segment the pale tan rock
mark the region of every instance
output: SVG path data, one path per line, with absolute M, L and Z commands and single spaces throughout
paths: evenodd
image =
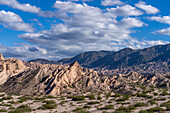
M 2 55 L 0 53 L 0 59 L 1 57 L 0 64 L 0 85 L 6 82 L 9 77 L 14 76 L 22 72 L 23 72 L 26 67 L 22 61 L 17 59 L 12 58 L 8 59 L 4 59 Z
M 0 52 L 0 60 L 5 60 L 2 54 Z
M 143 75 L 136 72 L 132 72 L 125 74 L 117 74 L 113 76 L 104 76 L 104 70 L 101 72 L 90 69 L 84 68 L 79 65 L 78 62 L 71 63 L 70 65 L 57 65 L 43 64 L 31 62 L 31 63 L 26 62 L 22 62 L 21 60 L 12 59 L 8 59 L 0 62 L 0 83 L 2 80 L 2 83 L 7 80 L 3 86 L 2 85 L 2 90 L 4 91 L 18 94 L 37 95 L 45 94 L 50 95 L 57 95 L 63 93 L 71 92 L 73 94 L 77 94 L 75 93 L 84 91 L 97 92 L 108 92 L 113 91 L 116 87 L 117 91 L 121 91 L 122 89 L 125 93 L 138 90 L 136 87 L 133 87 L 128 84 L 131 83 L 139 83 L 147 85 L 153 85 L 157 86 L 167 84 L 165 87 L 169 87 L 169 80 L 164 77 L 165 75 L 164 76 L 154 75 Z

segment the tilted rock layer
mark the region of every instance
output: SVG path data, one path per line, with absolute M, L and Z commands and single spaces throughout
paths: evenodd
M 79 65 L 78 62 L 71 63 L 70 65 L 58 65 L 42 64 L 33 62 L 27 63 L 29 62 L 23 62 L 19 60 L 13 59 L 9 59 L 5 60 L 5 59 L 0 61 L 1 66 L 0 70 L 1 69 L 0 73 L 3 77 L 0 77 L 1 80 L 1 78 L 6 77 L 3 81 L 4 84 L 2 85 L 1 90 L 8 92 L 17 94 L 38 95 L 44 94 L 53 95 L 57 95 L 63 93 L 76 93 L 76 91 L 80 91 L 101 92 L 109 92 L 115 90 L 121 93 L 132 93 L 132 92 L 137 90 L 138 88 L 131 84 L 142 84 L 169 88 L 169 87 L 170 80 L 164 76 L 167 76 L 165 75 L 143 75 L 135 72 L 131 72 L 127 74 L 119 74 L 110 76 L 106 76 L 101 72 L 95 71 L 91 69 L 84 68 Z

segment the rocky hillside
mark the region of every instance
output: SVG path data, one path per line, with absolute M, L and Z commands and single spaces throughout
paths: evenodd
M 114 70 L 119 70 L 120 73 L 124 73 L 126 71 L 131 72 L 129 71 L 141 72 L 145 72 L 154 74 L 155 73 L 165 73 L 170 72 L 170 44 L 166 44 L 168 45 L 161 45 L 155 46 L 148 48 L 138 50 L 134 50 L 130 48 L 126 48 L 116 52 L 114 51 L 94 51 L 82 53 L 72 58 L 65 58 L 57 62 L 41 59 L 33 60 L 30 62 L 38 62 L 44 64 L 56 64 L 60 63 L 67 64 L 77 61 L 81 66 L 88 68 L 94 68 L 99 70 L 104 69 Z
M 64 63 L 71 63 L 77 61 L 80 65 L 81 63 L 81 66 L 85 67 L 89 67 L 89 65 L 96 61 L 97 61 L 102 58 L 108 55 L 110 55 L 114 53 L 114 51 L 90 51 L 92 52 L 88 52 L 82 53 L 72 58 L 66 58 L 59 61 L 58 62 L 66 64 Z
M 23 62 L 19 60 L 13 59 L 6 59 L 6 60 L 1 57 L 2 58 L 1 63 L 5 67 L 9 67 L 7 68 L 1 68 L 2 71 L 0 73 L 2 75 L 1 78 L 5 77 L 7 78 L 2 81 L 5 82 L 1 87 L 1 90 L 10 93 L 29 95 L 39 95 L 44 94 L 55 95 L 63 93 L 67 93 L 76 94 L 77 91 L 104 92 L 109 92 L 114 90 L 120 93 L 126 94 L 126 93 L 130 94 L 137 91 L 141 89 L 138 87 L 143 85 L 161 87 L 168 88 L 170 87 L 169 85 L 170 81 L 168 77 L 166 77 L 170 75 L 167 73 L 166 75 L 162 74 L 158 74 L 148 75 L 150 74 L 143 75 L 135 72 L 131 72 L 127 74 L 117 74 L 109 76 L 105 76 L 105 71 L 102 72 L 96 71 L 82 67 L 76 62 L 72 63 L 68 65 L 63 65 L 43 64 L 31 62 L 31 63 L 27 62 Z
M 35 60 L 31 60 L 27 62 L 34 62 L 44 64 L 58 64 L 58 62 L 53 60 L 41 59 L 33 59 Z
M 17 59 L 12 58 L 8 59 L 3 59 L 5 58 L 1 55 L 3 54 L 0 54 L 0 85 L 6 82 L 6 80 L 10 77 L 17 75 L 22 72 L 26 69 L 26 67 L 22 61 Z
M 78 61 L 80 64 L 81 65 L 85 67 L 92 68 L 103 69 L 101 68 L 112 70 L 118 69 L 118 70 L 140 71 L 145 71 L 155 73 L 164 73 L 170 72 L 170 44 L 166 44 L 168 45 L 162 45 L 154 46 L 152 47 L 139 50 L 135 50 L 128 48 L 126 48 L 116 52 L 106 52 L 107 54 L 102 57 L 103 56 L 97 58 L 96 60 L 94 56 L 93 58 L 95 59 L 89 61 L 91 61 L 91 62 L 84 65 L 84 62 L 82 61 L 86 61 L 86 59 L 91 59 L 91 56 L 90 58 L 87 56 L 84 60 L 84 57 L 80 57 L 81 54 L 77 56 L 72 58 L 73 59 L 62 60 L 59 62 L 68 63 L 75 61 Z M 86 54 L 87 53 L 82 53 L 82 54 Z

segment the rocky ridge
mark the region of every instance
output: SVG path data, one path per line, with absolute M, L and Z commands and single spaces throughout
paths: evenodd
M 8 59 L 3 59 L 5 58 L 1 55 L 3 54 L 0 54 L 0 85 L 6 82 L 6 80 L 10 77 L 17 75 L 22 72 L 26 69 L 26 67 L 23 62 L 24 61 L 20 61 L 22 60 L 12 58 Z
M 116 51 L 108 51 L 100 52 L 102 51 L 94 52 L 87 52 L 79 54 L 74 57 L 60 60 L 59 62 L 64 64 L 69 63 L 76 61 L 78 61 L 81 66 L 89 68 L 93 68 L 98 70 L 107 69 L 113 71 L 119 70 L 119 73 L 124 73 L 125 71 L 127 72 L 134 71 L 139 73 L 144 72 L 152 74 L 157 73 L 165 73 L 170 72 L 170 44 L 165 44 L 167 45 L 159 45 L 147 48 L 135 50 L 130 48 L 126 48 L 115 52 Z
M 130 72 L 126 74 L 113 74 L 109 76 L 105 76 L 105 71 L 102 72 L 96 71 L 82 67 L 78 64 L 78 62 L 71 63 L 70 65 L 65 65 L 43 64 L 32 62 L 24 62 L 20 60 L 18 60 L 11 58 L 13 59 L 3 59 L 0 61 L 1 67 L 1 72 L 0 72 L 2 84 L 1 90 L 11 93 L 29 95 L 39 95 L 43 94 L 52 95 L 56 95 L 66 93 L 76 94 L 78 90 L 79 91 L 102 92 L 109 92 L 114 90 L 114 91 L 125 94 L 128 93 L 130 94 L 141 89 L 135 84 L 138 84 L 138 86 L 143 85 L 153 86 L 160 87 L 169 88 L 170 86 L 170 80 L 165 76 L 169 76 L 169 73 L 165 74 L 140 74 L 136 72 Z

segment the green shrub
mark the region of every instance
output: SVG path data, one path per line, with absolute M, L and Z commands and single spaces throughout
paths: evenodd
M 72 96 L 72 101 L 81 101 L 85 100 L 85 96 L 74 96 L 73 98 Z
M 121 97 L 121 94 L 114 94 L 116 95 L 112 95 L 111 97 Z
M 97 101 L 91 101 L 86 104 L 92 105 L 95 104 L 99 104 L 101 102 Z
M 109 100 L 108 103 L 112 103 L 112 100 Z
M 13 97 L 9 96 L 5 97 L 3 97 L 2 100 L 9 100 L 13 99 Z
M 106 98 L 109 98 L 111 96 L 111 92 L 110 92 L 106 94 Z
M 62 105 L 68 102 L 69 101 L 61 101 L 60 104 Z
M 13 111 L 9 111 L 8 113 L 23 113 L 21 111 L 15 110 L 11 110 Z
M 104 111 L 101 112 L 104 113 L 108 113 L 110 112 Z
M 158 96 L 158 93 L 154 92 L 153 93 L 154 96 Z
M 152 108 L 146 110 L 142 110 L 138 112 L 141 113 L 151 113 L 160 112 L 158 113 L 163 112 L 166 110 L 164 109 L 159 107 L 156 107 Z
M 131 105 L 127 107 L 122 106 L 117 109 L 116 109 L 114 113 L 130 113 L 131 111 L 136 109 L 137 108 L 133 105 Z
M 133 110 L 137 108 L 133 105 L 132 105 L 128 106 L 129 111 L 130 110 Z
M 42 97 L 35 97 L 33 98 L 31 99 L 37 101 L 35 102 L 40 102 L 45 100 L 46 98 L 46 96 Z M 30 100 L 31 98 L 28 97 L 27 100 Z
M 7 112 L 7 110 L 5 109 L 0 109 L 0 112 Z
M 1 94 L 0 97 L 6 96 L 5 95 L 5 94 Z
M 125 101 L 129 99 L 125 97 L 122 98 L 120 98 L 116 100 L 117 102 L 121 101 Z
M 44 101 L 43 102 L 43 103 L 50 104 L 55 104 L 57 103 L 53 100 L 46 100 Z
M 86 97 L 90 99 L 88 100 L 95 100 L 96 99 L 94 95 L 92 94 L 90 95 L 89 95 Z
M 126 104 L 130 104 L 130 102 L 117 102 L 117 104 L 120 104 L 125 105 Z
M 146 86 L 142 86 L 144 85 L 140 86 L 141 89 L 146 90 Z
M 158 104 L 156 101 L 152 100 L 148 100 L 147 103 L 150 103 L 152 105 L 156 104 L 157 106 Z
M 73 102 L 70 102 L 70 105 L 73 106 L 74 106 Z
M 102 110 L 114 109 L 114 105 L 106 105 L 103 107 L 99 109 Z
M 121 106 L 122 107 L 118 107 L 120 108 L 116 109 L 114 113 L 130 113 L 132 111 L 130 110 L 129 109 L 129 108 Z
M 62 111 L 64 112 L 60 112 L 63 113 L 69 113 L 66 111 Z M 55 112 L 57 113 L 57 111 Z
M 46 96 L 44 98 L 52 99 L 56 98 L 54 96 L 50 95 Z
M 81 108 L 77 108 L 73 110 L 73 112 L 78 113 L 89 113 L 91 112 L 84 110 L 86 109 Z
M 166 102 L 165 102 L 160 105 L 160 107 L 166 107 L 166 111 L 170 111 L 170 101 Z
M 42 105 L 42 108 L 40 109 L 53 109 L 57 107 L 57 104 L 46 104 Z
M 168 95 L 168 92 L 167 91 L 163 91 L 160 95 L 160 96 L 164 96 Z
M 100 100 L 103 98 L 100 96 L 98 96 L 97 99 Z
M 136 96 L 138 97 L 142 97 L 150 99 L 154 97 L 153 96 L 144 94 L 137 93 Z
M 83 108 L 89 108 L 87 109 L 91 108 L 91 106 L 85 105 L 84 104 Z
M 49 109 L 53 109 L 57 107 L 57 105 L 55 101 L 53 100 L 47 100 L 42 102 L 46 104 L 41 105 L 43 106 L 38 109 L 45 109 L 43 110 Z
M 1 103 L 0 106 L 2 106 L 11 107 L 12 105 L 11 104 Z
M 165 98 L 154 98 L 155 101 L 165 101 L 167 99 Z
M 13 110 L 8 112 L 9 113 L 18 113 L 31 112 L 33 110 L 27 105 L 22 105 Z
M 147 103 L 139 102 L 137 103 L 133 106 L 138 107 L 148 106 L 148 104 Z
M 28 100 L 32 100 L 33 99 L 29 96 L 24 96 L 17 98 L 20 100 L 17 102 L 22 103 Z
M 6 103 L 15 104 L 15 102 L 13 101 L 9 101 Z
M 146 94 L 150 92 L 152 92 L 152 90 L 145 90 L 147 91 L 142 91 L 142 94 Z

